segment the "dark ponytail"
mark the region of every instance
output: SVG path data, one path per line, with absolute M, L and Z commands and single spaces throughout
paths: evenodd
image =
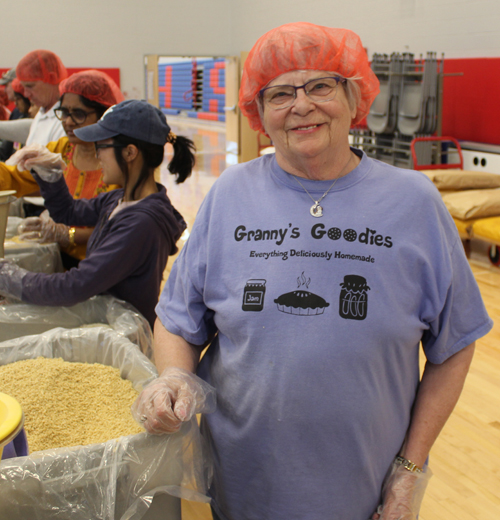
M 131 192 L 132 200 L 135 200 L 135 195 L 138 188 L 147 181 L 148 177 L 154 174 L 154 170 L 162 164 L 164 157 L 164 146 L 147 142 L 137 139 L 122 135 L 119 135 L 113 138 L 113 143 L 119 145 L 124 148 L 130 144 L 135 145 L 142 154 L 143 158 L 143 166 L 138 179 Z M 179 184 L 185 181 L 190 175 L 195 163 L 195 158 L 194 154 L 195 148 L 194 142 L 184 136 L 173 136 L 168 141 L 172 143 L 174 150 L 174 155 L 167 167 L 171 174 L 177 175 L 175 183 Z M 115 148 L 115 157 L 125 178 L 125 190 L 129 180 L 127 164 L 122 154 L 122 148 Z
M 179 184 L 185 181 L 190 176 L 195 164 L 195 157 L 194 153 L 196 150 L 195 146 L 192 140 L 183 136 L 172 136 L 169 140 L 173 146 L 174 154 L 167 167 L 171 174 L 176 175 L 176 183 Z

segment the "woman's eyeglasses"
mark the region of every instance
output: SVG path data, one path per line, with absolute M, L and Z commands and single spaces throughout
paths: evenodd
M 329 77 L 313 79 L 300 86 L 286 85 L 278 85 L 264 88 L 258 92 L 265 105 L 273 109 L 278 110 L 287 108 L 293 105 L 296 99 L 298 89 L 303 89 L 306 95 L 315 103 L 322 103 L 333 100 L 336 96 L 338 83 L 346 83 L 347 79 L 336 76 L 334 77 Z
M 57 118 L 62 121 L 70 117 L 75 124 L 83 124 L 86 120 L 89 115 L 96 112 L 95 110 L 91 111 L 86 111 L 82 109 L 75 109 L 71 111 L 64 107 L 60 107 L 54 110 L 54 111 Z

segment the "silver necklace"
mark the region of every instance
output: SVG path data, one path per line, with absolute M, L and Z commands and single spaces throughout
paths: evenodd
M 341 171 L 339 175 L 321 197 L 316 201 L 312 196 L 299 180 L 296 176 L 291 176 L 295 179 L 308 195 L 314 203 L 310 209 L 310 214 L 314 217 L 318 218 L 323 216 L 323 209 L 320 203 L 326 196 L 333 187 L 339 178 L 340 178 L 352 159 L 352 152 L 350 152 L 350 156 L 349 160 Z

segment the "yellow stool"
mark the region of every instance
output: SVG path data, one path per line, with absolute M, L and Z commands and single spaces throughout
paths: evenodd
M 24 424 L 24 416 L 20 405 L 18 401 L 12 397 L 4 393 L 0 393 L 0 459 L 1 461 L 4 446 L 5 446 L 15 439 L 15 438 L 22 429 Z

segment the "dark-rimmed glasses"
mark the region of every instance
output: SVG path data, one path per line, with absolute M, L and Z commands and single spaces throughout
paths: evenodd
M 83 124 L 88 116 L 89 115 L 96 112 L 95 110 L 90 111 L 86 111 L 82 109 L 75 109 L 71 111 L 64 107 L 60 107 L 54 110 L 54 111 L 57 118 L 62 121 L 70 117 L 75 124 Z
M 273 109 L 278 110 L 287 108 L 293 105 L 296 99 L 298 89 L 303 89 L 306 95 L 315 103 L 322 103 L 333 100 L 336 96 L 338 83 L 346 83 L 347 79 L 336 76 L 332 77 L 328 77 L 313 79 L 300 86 L 286 85 L 277 85 L 265 88 L 259 91 L 260 96 L 265 105 Z

